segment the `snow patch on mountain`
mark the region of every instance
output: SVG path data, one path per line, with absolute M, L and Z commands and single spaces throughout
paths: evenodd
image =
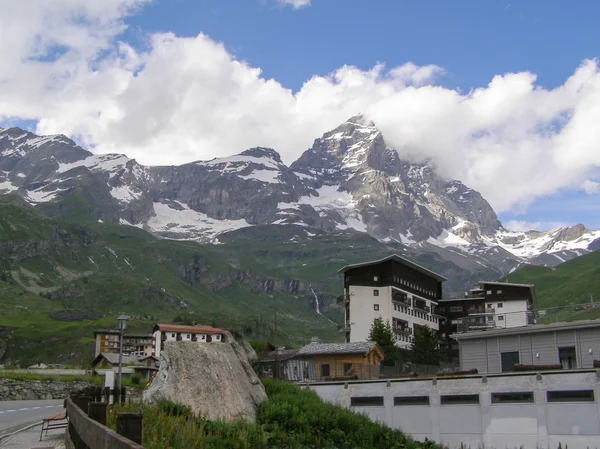
M 247 175 L 239 175 L 239 178 L 247 180 L 254 180 L 267 183 L 271 183 L 276 184 L 282 182 L 278 179 L 281 173 L 279 171 L 271 170 L 254 170 L 251 174 Z
M 136 200 L 142 197 L 143 193 L 134 191 L 131 187 L 127 185 L 116 187 L 112 187 L 110 191 L 111 196 L 121 202 L 127 203 L 133 200 Z
M 193 210 L 179 202 L 175 203 L 180 207 L 174 208 L 167 204 L 157 202 L 153 204 L 153 208 L 155 215 L 147 221 L 146 226 L 151 230 L 155 232 L 160 233 L 167 238 L 181 238 L 181 235 L 193 235 L 196 239 L 205 241 L 214 239 L 218 234 L 251 226 L 245 219 L 235 220 L 219 220 L 212 218 L 205 214 Z
M 0 183 L 0 191 L 4 192 L 2 193 L 7 193 L 18 190 L 18 187 L 14 185 L 9 181 L 5 181 Z

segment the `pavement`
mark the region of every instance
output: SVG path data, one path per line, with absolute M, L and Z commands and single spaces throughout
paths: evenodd
M 8 401 L 0 402 L 0 447 L 3 449 L 7 448 L 16 449 L 38 448 L 49 447 L 65 447 L 60 445 L 64 439 L 64 429 L 50 430 L 48 436 L 43 438 L 42 442 L 38 441 L 41 428 L 41 423 L 42 419 L 48 416 L 59 413 L 63 410 L 63 400 L 35 400 L 33 401 Z

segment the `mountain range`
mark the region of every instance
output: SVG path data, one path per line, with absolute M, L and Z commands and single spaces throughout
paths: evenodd
M 147 167 L 121 154 L 94 155 L 63 135 L 39 136 L 18 128 L 0 129 L 0 304 L 0 362 L 22 363 L 76 361 L 86 364 L 93 349 L 93 329 L 113 326 L 116 314 L 129 314 L 133 331 L 147 331 L 156 320 L 198 322 L 224 327 L 251 338 L 299 346 L 316 336 L 328 341 L 342 341 L 337 328 L 344 318 L 336 299 L 341 293 L 342 281 L 337 271 L 343 266 L 398 253 L 445 276 L 444 296 L 460 295 L 476 281 L 507 276 L 509 281 L 527 282 L 520 266 L 546 265 L 543 281 L 548 285 L 563 284 L 560 298 L 538 295 L 538 308 L 589 302 L 589 293 L 597 294 L 597 286 L 580 279 L 571 291 L 563 275 L 573 266 L 594 264 L 600 233 L 578 225 L 546 232 L 514 232 L 504 228 L 485 198 L 459 181 L 442 179 L 430 164 L 402 160 L 372 123 L 357 115 L 321 137 L 291 165 L 284 164 L 275 149 L 251 148 L 237 155 L 175 166 Z
M 589 230 L 581 224 L 549 231 L 514 232 L 504 228 L 489 203 L 477 192 L 457 180 L 442 179 L 428 162 L 416 163 L 401 159 L 396 151 L 389 147 L 374 123 L 359 114 L 321 137 L 290 166 L 285 165 L 276 150 L 260 147 L 248 149 L 237 155 L 173 166 L 144 166 L 121 154 L 93 155 L 63 135 L 39 136 L 18 128 L 0 129 L 0 194 L 14 192 L 49 216 L 75 216 L 81 219 L 140 227 L 159 237 L 217 244 L 228 234 L 261 225 L 295 225 L 298 233 L 365 233 L 383 243 L 397 244 L 419 254 L 434 253 L 471 271 L 477 271 L 475 264 L 499 278 L 524 264 L 553 266 L 594 250 L 600 246 L 600 231 Z

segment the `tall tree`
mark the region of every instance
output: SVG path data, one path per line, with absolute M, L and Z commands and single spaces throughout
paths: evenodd
M 436 333 L 428 327 L 420 327 L 415 329 L 413 340 L 411 347 L 411 359 L 413 363 L 438 366 L 440 362 L 440 354 L 439 341 Z
M 382 318 L 376 318 L 371 326 L 369 336 L 368 335 L 369 340 L 376 342 L 380 347 L 384 355 L 384 359 L 383 364 L 392 367 L 399 358 L 399 351 L 395 341 L 395 336 L 389 321 L 384 322 Z

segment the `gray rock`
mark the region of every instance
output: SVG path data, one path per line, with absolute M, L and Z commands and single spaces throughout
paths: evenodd
M 228 332 L 224 342 L 203 343 L 193 342 L 167 342 L 161 354 L 160 367 L 157 375 L 149 388 L 144 392 L 143 399 L 147 402 L 154 402 L 164 399 L 190 407 L 194 413 L 209 420 L 234 420 L 239 418 L 251 421 L 256 420 L 256 407 L 267 398 L 264 388 L 250 365 L 248 358 L 249 351 L 247 347 L 236 342 Z

